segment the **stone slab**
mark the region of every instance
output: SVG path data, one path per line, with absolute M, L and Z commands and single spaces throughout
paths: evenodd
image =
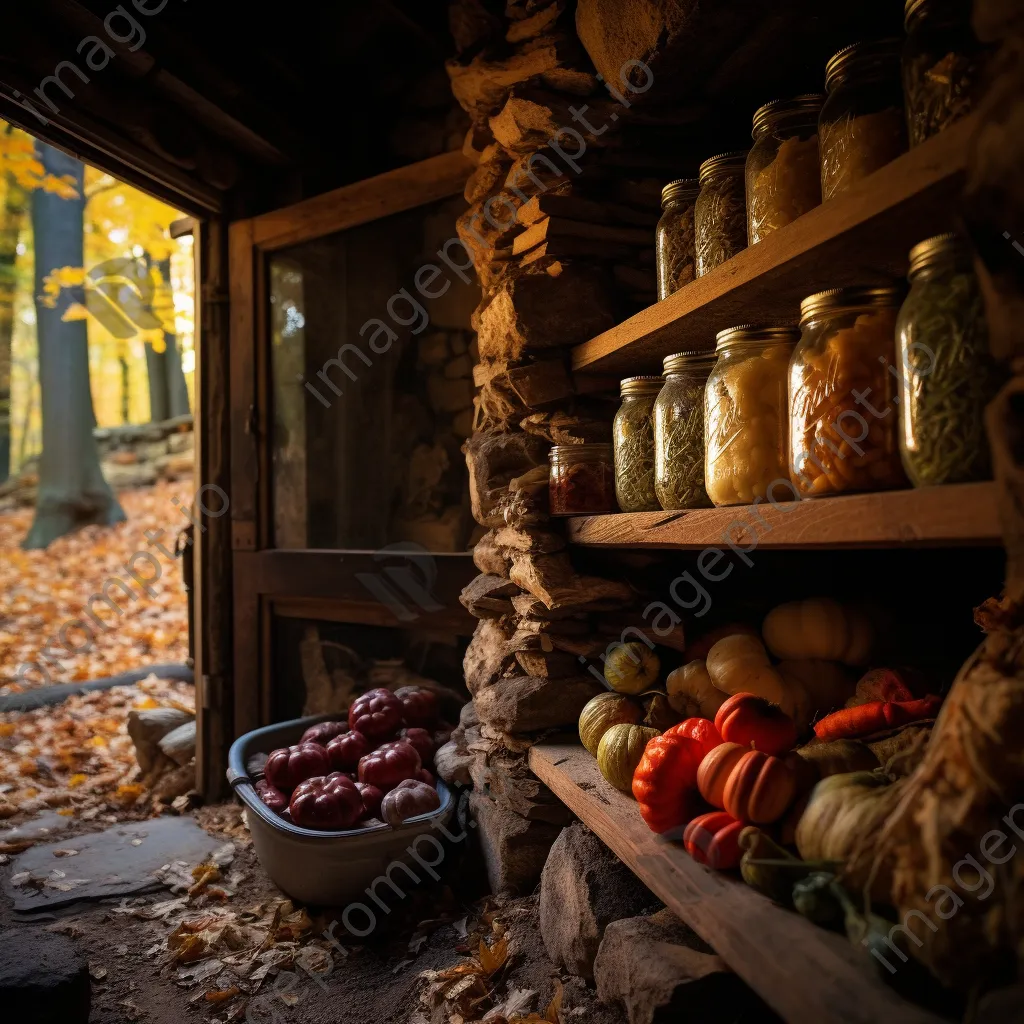
M 183 861 L 193 866 L 208 858 L 222 843 L 202 830 L 189 817 L 164 817 L 147 821 L 116 826 L 100 832 L 33 847 L 15 858 L 3 884 L 17 912 L 50 911 L 76 902 L 134 895 L 163 888 L 163 883 L 155 876 L 160 868 L 174 861 Z M 23 875 L 29 873 L 33 885 L 14 885 L 11 880 Z M 76 855 L 55 855 L 55 851 L 76 850 Z

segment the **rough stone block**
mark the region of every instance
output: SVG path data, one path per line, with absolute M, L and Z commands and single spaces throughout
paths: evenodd
M 593 980 L 593 966 L 605 930 L 611 922 L 636 916 L 645 910 L 659 905 L 659 901 L 613 853 L 584 825 L 577 823 L 565 828 L 552 847 L 542 874 L 540 897 L 540 925 L 542 937 L 549 956 L 555 963 L 577 976 Z
M 724 1024 L 737 1020 L 742 1011 L 758 1001 L 751 991 L 697 935 L 665 909 L 649 917 L 633 917 L 613 922 L 607 926 L 594 963 L 594 977 L 599 998 L 604 1002 L 619 1004 L 625 1009 L 629 1024 L 674 1024 L 682 1019 Z
M 34 1024 L 88 1024 L 91 998 L 88 964 L 68 938 L 57 934 L 10 928 L 0 939 L 0 1000 L 7 1020 L 30 1022 Z
M 537 886 L 550 849 L 561 829 L 557 826 L 538 821 L 532 821 L 499 807 L 496 802 L 484 794 L 474 791 L 470 798 L 470 811 L 475 822 L 491 888 L 495 894 L 525 895 L 531 893 Z
M 524 733 L 574 725 L 587 702 L 606 689 L 596 680 L 585 675 L 555 680 L 522 676 L 500 680 L 476 695 L 474 702 L 482 722 L 506 733 Z

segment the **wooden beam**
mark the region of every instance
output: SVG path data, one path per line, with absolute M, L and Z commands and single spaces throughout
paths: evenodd
M 0 117 L 81 160 L 113 175 L 181 210 L 199 214 L 220 213 L 224 204 L 223 193 L 123 135 L 116 128 L 104 124 L 77 108 L 72 111 L 73 116 L 48 113 L 48 125 L 43 125 L 16 100 L 11 89 L 17 88 L 24 93 L 27 82 L 10 82 L 5 71 L 0 87 Z
M 732 545 L 742 548 L 809 549 L 975 546 L 998 546 L 1001 540 L 994 485 L 987 482 L 793 501 L 790 487 L 777 487 L 777 505 L 762 503 L 752 506 L 579 517 L 569 520 L 569 541 L 585 546 L 699 549 Z
M 271 251 L 334 233 L 461 193 L 475 165 L 460 152 L 453 151 L 370 178 L 259 216 L 253 219 L 253 241 L 264 251 Z
M 254 548 L 257 507 L 257 433 L 260 427 L 257 405 L 255 364 L 257 356 L 256 321 L 256 272 L 257 254 L 253 244 L 253 220 L 232 222 L 229 229 L 230 358 L 231 474 L 231 516 L 233 527 L 233 548 Z M 236 538 L 243 535 L 251 539 L 240 544 Z

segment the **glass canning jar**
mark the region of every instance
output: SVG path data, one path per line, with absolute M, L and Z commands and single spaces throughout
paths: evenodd
M 700 188 L 699 181 L 692 179 L 681 179 L 669 183 L 662 191 L 661 203 L 663 212 L 656 229 L 656 255 L 658 286 L 658 299 L 662 300 L 694 279 L 696 257 L 695 244 L 694 208 Z
M 779 480 L 786 484 L 786 499 L 791 498 L 787 462 L 787 369 L 799 332 L 796 328 L 781 326 L 739 326 L 717 334 L 717 362 L 708 379 L 705 395 L 705 487 L 714 505 L 748 504 L 772 496 L 772 485 Z
M 907 485 L 898 449 L 897 369 L 894 365 L 896 318 L 905 290 L 900 286 L 835 289 L 811 295 L 801 303 L 801 340 L 792 358 L 789 375 L 790 439 L 789 463 L 792 481 L 802 497 L 814 497 L 856 491 L 888 489 Z
M 906 126 L 900 74 L 900 42 L 895 39 L 875 42 L 857 43 L 842 50 L 832 57 L 826 68 L 826 90 L 828 94 L 819 119 L 819 139 L 822 201 L 828 201 L 891 161 L 906 150 Z
M 790 100 L 775 101 L 759 108 L 754 115 L 752 135 L 754 144 L 747 158 L 745 167 L 748 241 L 752 246 L 775 230 L 786 225 L 821 203 L 821 174 L 818 147 L 818 120 L 825 97 L 821 95 L 803 95 Z
M 599 514 L 617 511 L 615 491 L 612 445 L 608 443 L 587 443 L 571 445 L 553 446 L 549 453 L 549 493 L 550 513 L 554 516 Z
M 998 367 L 989 350 L 987 326 L 980 289 L 972 267 L 971 254 L 966 244 L 951 233 L 921 241 L 910 253 L 910 291 L 900 311 L 897 324 L 901 376 L 900 399 L 900 448 L 903 465 L 915 487 L 989 479 L 991 474 L 990 451 L 984 427 L 984 409 L 1002 383 Z
M 905 0 L 905 26 L 907 34 L 903 49 L 902 69 L 908 131 L 911 146 L 917 145 L 971 112 L 977 99 L 989 50 L 979 42 L 973 31 L 971 22 L 972 0 Z
M 695 224 L 696 276 L 703 276 L 747 247 L 746 203 L 744 174 L 747 151 L 719 155 L 702 162 L 699 173 L 700 191 L 694 210 Z
M 613 441 L 616 497 L 619 509 L 623 512 L 657 511 L 661 508 L 655 490 L 654 411 L 655 402 L 664 384 L 663 378 L 659 376 L 628 377 L 620 382 L 621 403 L 613 422 Z
M 655 491 L 661 508 L 668 510 L 708 507 L 712 504 L 705 487 L 704 399 L 707 380 L 717 358 L 714 352 L 689 351 L 669 356 L 664 359 L 664 384 L 654 408 Z

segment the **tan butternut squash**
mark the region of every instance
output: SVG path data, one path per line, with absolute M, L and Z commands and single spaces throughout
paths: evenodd
M 698 717 L 713 719 L 719 708 L 729 695 L 714 685 L 708 672 L 706 661 L 702 659 L 692 661 L 670 672 L 665 680 L 669 703 L 673 709 L 685 718 Z
M 813 598 L 781 604 L 770 611 L 762 624 L 762 633 L 766 645 L 775 657 L 783 660 L 818 659 L 837 661 L 850 665 L 862 665 L 869 661 L 874 643 L 874 633 L 870 622 L 863 612 L 829 598 Z
M 775 704 L 782 705 L 786 700 L 785 686 L 781 677 L 771 663 L 764 645 L 757 637 L 735 633 L 720 640 L 709 651 L 706 664 L 708 673 L 715 687 L 729 695 L 745 692 L 761 697 Z

